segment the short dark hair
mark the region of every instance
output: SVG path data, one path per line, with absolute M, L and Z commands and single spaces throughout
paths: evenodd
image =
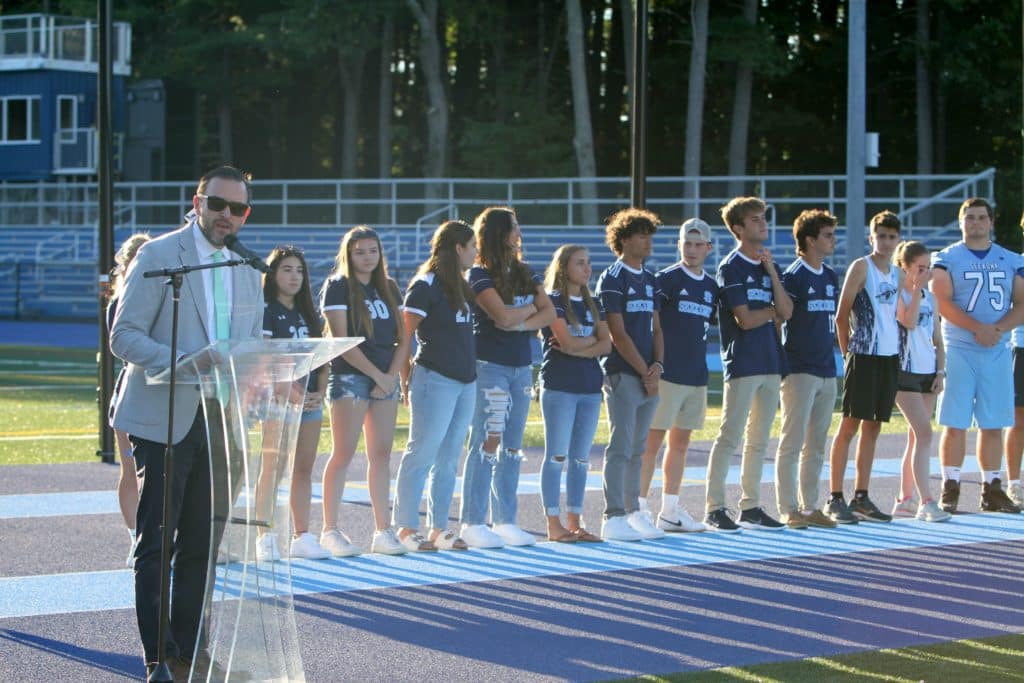
M 637 208 L 629 208 L 618 211 L 607 219 L 606 234 L 606 243 L 616 256 L 622 256 L 622 242 L 636 234 L 656 234 L 660 221 L 657 215 L 650 211 Z
M 827 211 L 818 209 L 809 209 L 801 212 L 794 221 L 793 233 L 797 254 L 805 254 L 807 247 L 806 242 L 807 238 L 817 238 L 822 228 L 829 227 L 835 227 L 839 220 Z
M 902 227 L 899 217 L 891 211 L 885 210 L 874 215 L 870 220 L 870 231 L 875 234 L 879 228 L 883 228 L 893 229 L 900 233 Z
M 962 219 L 967 210 L 971 208 L 984 207 L 990 220 L 994 220 L 994 211 L 992 206 L 988 201 L 983 198 L 977 197 L 972 197 L 964 201 L 961 205 L 958 214 L 958 220 Z
M 750 213 L 765 212 L 767 207 L 762 199 L 755 197 L 735 197 L 722 207 L 720 212 L 724 223 L 728 230 L 736 237 L 736 233 L 733 229 L 733 225 L 742 224 Z
M 201 177 L 196 190 L 196 194 L 206 194 L 206 188 L 209 182 L 215 178 L 221 178 L 237 182 L 241 182 L 245 185 L 247 194 L 247 202 L 251 204 L 252 198 L 252 187 L 251 189 L 252 175 L 248 172 L 244 172 L 239 169 L 229 165 L 221 165 L 210 170 Z

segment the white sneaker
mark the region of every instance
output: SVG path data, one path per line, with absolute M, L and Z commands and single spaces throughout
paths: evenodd
M 506 546 L 528 546 L 536 543 L 536 537 L 514 524 L 499 524 L 493 526 L 492 532 L 501 538 Z
M 356 545 L 343 533 L 336 529 L 332 529 L 323 533 L 320 538 L 320 545 L 335 557 L 346 557 L 358 555 L 362 553 L 362 549 Z
M 896 501 L 892 511 L 892 517 L 897 518 L 913 518 L 917 513 L 919 507 L 917 502 L 912 495 L 910 497 L 902 501 Z
M 281 558 L 276 536 L 273 532 L 268 532 L 257 538 L 256 549 L 256 556 L 258 561 L 267 562 L 272 562 L 277 561 Z
M 290 556 L 293 558 L 316 559 L 325 559 L 331 557 L 331 553 L 319 543 L 314 535 L 308 532 L 304 532 L 297 537 L 292 539 L 290 545 Z
M 1019 507 L 1024 507 L 1024 488 L 1020 481 L 1014 481 L 1009 484 L 1007 494 L 1013 503 Z
M 657 527 L 662 530 L 670 533 L 687 532 L 704 532 L 706 528 L 704 524 L 693 519 L 691 515 L 684 509 L 678 506 L 674 508 L 674 518 L 663 513 L 658 517 Z
M 138 542 L 138 538 L 135 530 L 130 529 L 129 534 L 131 542 L 126 561 L 126 566 L 129 568 L 134 568 L 135 559 L 134 555 Z
M 651 540 L 665 537 L 665 532 L 652 524 L 648 516 L 642 511 L 638 510 L 628 515 L 627 519 L 629 526 L 639 533 L 644 540 Z
M 404 554 L 409 551 L 398 538 L 395 532 L 391 527 L 382 531 L 379 530 L 374 532 L 371 544 L 371 552 L 376 553 L 390 555 L 397 555 Z
M 498 535 L 485 525 L 479 524 L 477 525 L 464 525 L 462 529 L 461 536 L 467 545 L 473 548 L 479 548 L 483 549 L 494 548 L 500 548 L 504 546 L 505 542 L 502 537 Z
M 601 536 L 606 540 L 625 541 L 638 541 L 642 540 L 643 536 L 631 526 L 625 515 L 607 518 L 603 523 Z
M 941 509 L 935 501 L 929 501 L 921 504 L 917 511 L 916 516 L 918 520 L 929 522 L 939 522 L 948 521 L 952 516 L 952 514 Z

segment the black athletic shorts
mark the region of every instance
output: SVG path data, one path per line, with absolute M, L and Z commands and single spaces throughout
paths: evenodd
M 927 394 L 932 392 L 932 387 L 936 377 L 936 373 L 912 373 L 900 370 L 899 374 L 898 383 L 898 391 L 902 391 Z
M 1015 401 L 1014 402 L 1015 407 L 1024 407 L 1024 348 L 1019 348 L 1015 347 L 1013 350 L 1013 364 L 1014 386 Z
M 845 368 L 843 406 L 843 416 L 880 422 L 888 422 L 891 416 L 898 386 L 899 368 L 898 355 L 880 356 L 848 353 L 845 360 Z

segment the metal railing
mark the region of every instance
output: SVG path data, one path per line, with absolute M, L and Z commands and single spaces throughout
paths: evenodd
M 31 68 L 57 62 L 64 66 L 79 67 L 94 71 L 98 55 L 98 23 L 86 18 L 39 14 L 11 14 L 0 16 L 0 70 Z M 119 75 L 131 75 L 131 26 L 125 22 L 114 22 L 112 48 L 113 71 Z

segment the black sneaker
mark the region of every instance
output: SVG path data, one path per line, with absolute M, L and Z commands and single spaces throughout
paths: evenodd
M 955 513 L 957 509 L 960 492 L 960 482 L 950 479 L 943 481 L 943 486 L 940 501 L 940 507 L 945 511 L 951 513 Z
M 753 530 L 766 531 L 778 531 L 783 529 L 787 526 L 769 516 L 760 507 L 756 507 L 742 511 L 738 523 L 741 528 Z
M 709 531 L 732 533 L 740 532 L 740 528 L 729 516 L 725 508 L 721 508 L 707 514 L 704 520 L 705 525 Z
M 851 513 L 859 520 L 877 522 L 891 522 L 892 516 L 881 511 L 877 507 L 867 496 L 860 498 L 854 498 L 849 507 Z
M 823 512 L 838 524 L 857 524 L 858 520 L 852 513 L 843 498 L 833 498 L 827 504 L 823 510 Z
M 984 484 L 981 500 L 981 510 L 985 512 L 999 512 L 1015 514 L 1020 513 L 1021 509 L 1017 506 L 1001 488 L 1001 480 L 996 478 L 989 484 Z

